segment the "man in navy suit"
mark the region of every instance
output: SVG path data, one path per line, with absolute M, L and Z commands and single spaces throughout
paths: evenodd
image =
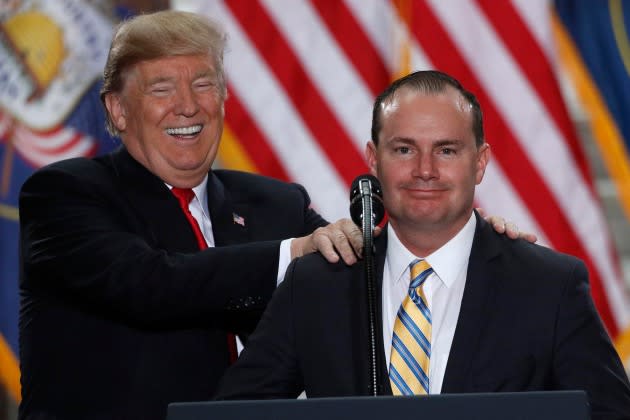
M 475 186 L 481 182 L 490 157 L 490 147 L 484 138 L 481 109 L 475 97 L 453 78 L 439 71 L 420 71 L 397 80 L 376 99 L 373 112 L 372 141 L 367 144 L 366 155 L 371 171 L 380 180 L 389 221 L 386 231 L 376 239 L 378 346 L 377 363 L 384 382 L 378 385 L 382 394 L 489 392 L 580 389 L 587 391 L 594 419 L 630 418 L 630 384 L 590 297 L 587 270 L 580 260 L 522 240 L 511 241 L 495 233 L 473 209 Z M 305 390 L 307 397 L 368 395 L 368 342 L 366 296 L 362 265 L 327 264 L 320 255 L 309 255 L 293 261 L 239 361 L 226 373 L 217 398 L 293 398 Z M 419 285 L 410 280 L 411 265 L 420 260 L 427 270 L 415 278 Z M 413 319 L 409 300 L 420 314 Z

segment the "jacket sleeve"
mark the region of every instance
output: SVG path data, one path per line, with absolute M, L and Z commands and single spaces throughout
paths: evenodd
M 82 310 L 116 318 L 131 325 L 167 328 L 185 325 L 219 323 L 233 317 L 216 315 L 262 311 L 275 288 L 280 242 L 275 240 L 214 248 L 192 253 L 175 253 L 156 247 L 147 235 L 139 234 L 125 212 L 116 192 L 90 181 L 87 175 L 65 170 L 63 166 L 53 166 L 35 173 L 23 186 L 20 196 L 21 255 L 22 261 L 21 286 L 23 292 L 63 301 Z
M 256 329 L 249 339 L 247 346 L 240 355 L 236 363 L 229 368 L 222 380 L 215 398 L 219 400 L 234 399 L 259 399 L 296 398 L 304 389 L 303 377 L 300 371 L 295 347 L 293 295 L 295 264 L 300 259 L 296 259 L 289 265 L 284 282 L 279 286 Z
M 581 389 L 587 392 L 591 406 L 593 419 L 618 419 L 627 418 L 630 414 L 630 388 L 627 375 L 591 299 L 587 270 L 582 261 L 577 261 L 566 283 L 558 309 L 554 352 L 553 373 L 554 389 Z

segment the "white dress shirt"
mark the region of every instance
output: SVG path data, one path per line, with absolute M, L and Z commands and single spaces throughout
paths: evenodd
M 209 212 L 207 196 L 207 189 L 208 175 L 206 175 L 200 184 L 192 188 L 195 196 L 189 204 L 189 209 L 192 215 L 198 223 L 208 247 L 214 247 L 215 243 L 212 228 L 212 223 Z M 290 252 L 290 247 L 291 239 L 282 240 L 280 247 L 280 253 L 277 280 L 277 285 L 283 280 L 287 267 L 291 261 Z M 243 348 L 243 345 L 238 335 L 236 338 L 237 346 L 237 350 L 239 355 Z M 166 184 L 170 190 L 173 186 Z
M 430 255 L 426 256 L 416 256 L 403 246 L 391 225 L 388 225 L 388 242 L 384 267 L 382 293 L 383 323 L 383 338 L 386 361 L 389 370 L 392 336 L 397 313 L 404 299 L 407 295 L 410 282 L 410 273 L 409 264 L 417 258 L 424 258 L 430 264 L 434 271 L 425 281 L 423 288 L 432 318 L 431 355 L 429 366 L 429 394 L 440 393 L 463 296 L 470 253 L 476 225 L 474 212 L 464 227 L 447 243 Z
M 189 204 L 189 210 L 199 225 L 208 247 L 214 247 L 215 245 L 207 198 L 207 189 L 208 175 L 206 175 L 200 184 L 192 188 L 195 196 Z M 283 279 L 287 268 L 291 261 L 290 246 L 292 239 L 284 239 L 280 245 L 280 253 L 277 280 L 278 286 Z M 169 189 L 174 188 L 170 185 L 166 184 Z
M 192 187 L 195 196 L 189 204 L 189 210 L 198 223 L 208 246 L 209 247 L 214 247 L 215 245 L 207 199 L 207 188 L 208 174 L 203 179 L 202 183 L 193 188 Z

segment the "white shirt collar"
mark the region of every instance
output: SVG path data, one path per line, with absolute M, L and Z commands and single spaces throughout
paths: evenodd
M 194 187 L 192 189 L 195 194 L 195 196 L 200 204 L 205 216 L 209 218 L 209 211 L 207 197 L 207 192 L 208 174 L 206 174 L 201 183 Z M 165 183 L 169 189 L 169 190 L 173 188 L 169 183 Z
M 206 175 L 200 184 L 193 188 L 195 195 L 199 201 L 204 212 L 205 216 L 209 218 L 209 213 L 207 195 L 207 191 L 208 173 Z
M 430 264 L 438 278 L 443 282 L 446 287 L 450 287 L 455 281 L 458 275 L 467 264 L 470 254 L 476 226 L 476 218 L 473 212 L 464 227 L 450 240 L 436 251 L 424 258 Z M 408 269 L 409 263 L 417 258 L 422 258 L 422 256 L 416 256 L 407 249 L 400 241 L 391 224 L 388 224 L 388 233 L 387 256 L 389 262 L 390 278 L 396 283 L 403 278 L 408 279 L 408 275 L 402 276 Z

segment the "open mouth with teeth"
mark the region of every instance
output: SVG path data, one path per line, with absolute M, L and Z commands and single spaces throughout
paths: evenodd
M 194 125 L 186 127 L 168 128 L 164 131 L 168 134 L 172 136 L 194 136 L 200 133 L 203 127 L 200 123 L 199 125 Z

